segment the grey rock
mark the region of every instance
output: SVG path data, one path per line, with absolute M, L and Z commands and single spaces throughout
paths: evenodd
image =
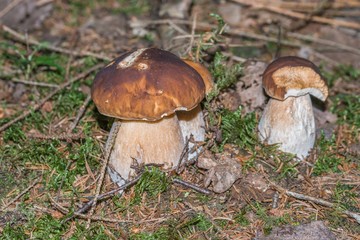
M 315 221 L 307 224 L 303 224 L 298 226 L 294 226 L 288 225 L 282 227 L 276 228 L 272 231 L 270 235 L 256 238 L 255 240 L 280 240 L 278 239 L 285 240 L 336 240 L 336 236 L 330 231 L 322 221 Z

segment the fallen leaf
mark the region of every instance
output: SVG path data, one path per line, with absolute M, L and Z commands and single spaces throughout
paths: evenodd
M 234 183 L 237 180 L 242 176 L 241 168 L 241 164 L 237 161 L 233 159 L 229 158 L 228 158 L 226 162 L 226 163 L 216 165 L 216 166 L 210 168 L 206 174 L 204 179 L 204 183 L 205 187 L 208 187 L 212 182 L 213 190 L 214 192 L 218 193 L 222 193 L 228 190 Z

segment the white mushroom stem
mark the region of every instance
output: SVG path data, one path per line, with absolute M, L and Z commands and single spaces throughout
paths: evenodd
M 147 164 L 151 163 L 158 164 L 164 164 L 164 169 L 170 169 L 177 166 L 179 159 L 184 147 L 184 144 L 182 135 L 176 114 L 173 115 L 154 122 L 142 121 L 121 121 L 121 126 L 117 134 L 113 150 L 111 154 L 109 163 L 111 166 L 123 179 L 128 180 L 133 175 L 134 171 L 131 167 L 134 159 L 139 164 Z
M 190 111 L 178 111 L 177 114 L 183 137 L 185 142 L 190 139 L 191 133 L 193 136 L 193 140 L 197 142 L 201 142 L 205 140 L 205 125 L 203 113 L 200 105 Z M 189 153 L 188 154 L 188 160 L 192 160 L 196 158 L 199 154 L 202 148 L 197 146 L 196 143 L 189 142 L 188 149 Z
M 274 99 L 270 99 L 264 111 L 258 126 L 259 136 L 262 141 L 268 144 L 279 144 L 279 148 L 283 151 L 295 154 L 299 159 L 303 159 L 308 155 L 309 151 L 313 148 L 315 140 L 315 123 L 311 100 L 309 94 L 297 97 L 289 97 L 283 101 L 281 101 Z

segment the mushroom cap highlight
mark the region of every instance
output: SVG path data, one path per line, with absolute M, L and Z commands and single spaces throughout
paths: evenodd
M 295 97 L 310 94 L 319 99 L 325 101 L 328 95 L 328 88 L 325 80 L 321 75 L 319 69 L 310 61 L 299 57 L 291 56 L 284 57 L 280 57 L 269 64 L 263 74 L 263 86 L 267 94 L 271 97 L 279 100 L 283 100 L 290 96 Z
M 93 83 L 91 94 L 92 98 L 100 113 L 112 117 L 128 120 L 140 120 L 155 121 L 172 114 L 178 110 L 188 111 L 196 107 L 200 101 L 204 98 L 205 92 L 205 86 L 202 78 L 197 71 L 185 63 L 178 57 L 170 52 L 155 48 L 144 48 L 136 51 L 128 52 L 117 58 L 110 63 L 97 74 Z

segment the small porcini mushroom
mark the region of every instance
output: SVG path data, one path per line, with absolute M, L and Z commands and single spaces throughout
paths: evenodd
M 279 58 L 269 64 L 263 74 L 263 87 L 266 92 L 271 98 L 265 108 L 258 127 L 260 140 L 269 144 L 279 144 L 279 148 L 283 151 L 295 154 L 299 159 L 303 159 L 308 156 L 309 151 L 313 148 L 315 140 L 315 122 L 310 94 L 324 102 L 328 95 L 328 89 L 325 80 L 321 75 L 318 68 L 311 62 L 305 59 L 293 56 L 288 56 Z
M 134 158 L 140 164 L 156 163 L 163 164 L 165 169 L 170 169 L 177 166 L 179 159 L 184 147 L 184 143 L 177 116 L 174 111 L 189 111 L 196 107 L 200 101 L 204 98 L 205 88 L 202 78 L 197 72 L 172 53 L 155 48 L 146 48 L 127 53 L 117 58 L 109 64 L 96 75 L 92 88 L 92 98 L 100 113 L 120 119 L 121 125 L 115 139 L 109 162 L 112 167 L 123 179 L 128 180 L 133 172 L 131 166 Z
M 185 142 L 189 139 L 192 134 L 193 140 L 197 142 L 201 142 L 205 141 L 205 125 L 204 116 L 200 104 L 190 111 L 186 112 L 182 111 L 178 111 L 177 114 L 182 132 L 184 140 Z M 197 71 L 202 78 L 204 82 L 205 86 L 205 93 L 208 94 L 214 88 L 214 83 L 212 77 L 210 73 L 206 67 L 200 63 L 189 60 L 184 59 L 184 62 L 190 66 Z M 195 146 L 197 145 L 189 141 L 188 150 L 189 150 L 188 155 L 188 160 L 192 160 L 196 158 L 199 154 L 202 148 Z

